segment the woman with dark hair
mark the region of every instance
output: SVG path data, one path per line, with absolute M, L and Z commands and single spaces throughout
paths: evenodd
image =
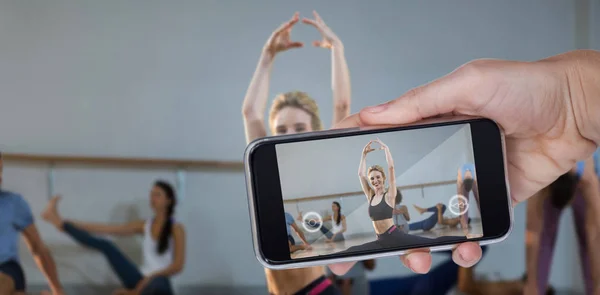
M 324 226 L 319 223 L 312 223 L 308 220 L 304 221 L 306 225 L 311 228 L 319 228 L 326 238 L 326 242 L 332 243 L 335 242 L 340 242 L 345 240 L 343 233 L 347 230 L 346 222 L 346 218 L 341 212 L 341 206 L 339 202 L 335 201 L 332 203 L 332 207 L 333 215 L 328 215 L 323 218 L 322 222 L 332 221 L 332 225 L 331 229 L 328 229 Z M 302 212 L 299 212 L 297 219 L 301 221 L 303 220 Z
M 597 238 L 600 232 L 598 227 L 600 212 L 600 185 L 593 157 L 583 162 L 578 162 L 575 168 L 561 176 L 550 185 L 528 200 L 527 205 L 526 240 L 526 267 L 527 273 L 526 294 L 542 294 L 548 285 L 550 271 L 561 214 L 568 205 L 572 207 L 575 226 L 578 242 L 586 294 L 599 294 L 600 290 L 600 254 L 597 250 Z
M 401 205 L 403 197 L 399 189 L 396 189 L 396 193 L 395 206 L 393 210 L 394 219 L 396 225 L 398 229 L 408 234 L 410 229 L 409 227 L 410 215 L 408 209 L 406 205 Z
M 42 215 L 45 220 L 53 225 L 60 231 L 65 233 L 84 246 L 101 252 L 105 257 L 121 282 L 123 288 L 115 291 L 114 295 L 169 295 L 173 294 L 170 278 L 183 270 L 185 258 L 185 233 L 183 225 L 174 222 L 173 215 L 177 202 L 174 189 L 170 184 L 164 181 L 155 181 L 150 193 L 150 204 L 154 212 L 154 217 L 147 220 L 141 220 L 119 225 L 100 224 L 86 223 L 64 219 L 59 213 L 57 208 L 60 197 L 56 196 L 52 198 Z M 108 234 L 124 236 L 140 234 L 144 237 L 142 248 L 143 254 L 143 266 L 138 269 L 111 241 L 97 237 L 91 234 Z

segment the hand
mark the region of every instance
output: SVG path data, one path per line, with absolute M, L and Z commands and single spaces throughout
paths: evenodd
M 323 38 L 321 41 L 314 41 L 313 44 L 314 46 L 319 47 L 330 49 L 334 47 L 341 46 L 341 42 L 337 36 L 333 32 L 325 23 L 322 19 L 317 13 L 316 11 L 312 11 L 315 18 L 314 20 L 303 18 L 302 22 L 313 26 L 319 31 Z
M 442 209 L 443 205 L 444 204 L 439 203 L 435 206 L 439 209 Z
M 369 143 L 364 147 L 363 151 L 363 155 L 366 155 L 371 152 L 375 150 L 376 149 L 371 148 L 371 145 L 373 141 L 369 141 Z
M 143 278 L 137 285 L 135 289 L 136 290 L 130 291 L 131 292 L 126 294 L 128 295 L 137 295 L 142 294 L 142 292 L 150 282 L 153 278 L 151 275 Z
M 378 137 L 374 142 L 378 143 L 380 145 L 380 149 L 385 151 L 390 149 L 389 148 L 386 144 L 384 144 Z
M 283 24 L 276 30 L 272 34 L 265 45 L 264 52 L 269 55 L 270 58 L 274 57 L 277 53 L 285 51 L 292 48 L 298 48 L 303 46 L 303 43 L 299 42 L 295 42 L 291 41 L 291 30 L 294 25 L 298 22 L 299 18 L 299 14 L 297 11 L 290 20 Z
M 568 53 L 536 62 L 520 62 L 496 60 L 481 60 L 470 62 L 442 78 L 412 90 L 396 99 L 378 106 L 367 108 L 339 123 L 335 128 L 345 128 L 413 123 L 420 120 L 448 114 L 480 116 L 492 119 L 500 125 L 506 137 L 506 153 L 511 194 L 514 204 L 525 200 L 572 168 L 577 161 L 588 158 L 597 147 L 592 138 L 594 127 L 593 110 L 586 110 L 585 103 L 592 104 L 581 94 L 584 81 L 582 75 L 585 58 L 591 59 L 581 53 Z M 453 251 L 453 260 L 462 267 L 470 267 L 478 262 L 483 252 L 476 242 L 464 242 Z M 416 250 L 400 258 L 405 265 L 416 273 L 427 273 L 431 266 L 431 256 L 427 250 Z M 352 263 L 329 266 L 335 273 L 342 274 L 348 271 Z

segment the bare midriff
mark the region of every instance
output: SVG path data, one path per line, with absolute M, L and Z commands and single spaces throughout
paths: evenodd
M 308 268 L 293 269 L 281 270 L 277 270 L 265 269 L 268 291 L 271 294 L 279 295 L 280 294 L 293 294 L 301 290 L 305 287 L 325 274 L 323 267 L 312 267 Z
M 373 225 L 376 233 L 378 234 L 382 234 L 386 232 L 388 229 L 394 225 L 394 222 L 392 218 L 389 218 L 389 219 L 374 221 L 373 220 Z

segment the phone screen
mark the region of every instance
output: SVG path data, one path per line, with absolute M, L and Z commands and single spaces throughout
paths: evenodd
M 336 254 L 349 254 L 366 251 L 370 252 L 432 244 L 448 244 L 453 241 L 484 237 L 484 231 L 479 202 L 479 193 L 472 138 L 471 125 L 467 123 L 427 128 L 275 144 L 275 148 L 284 212 L 290 255 L 294 259 Z

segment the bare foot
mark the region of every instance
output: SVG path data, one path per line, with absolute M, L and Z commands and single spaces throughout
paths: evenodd
M 413 204 L 413 207 L 421 214 L 423 214 L 425 210 L 422 208 L 418 207 L 418 206 Z
M 57 226 L 61 223 L 61 219 L 57 208 L 59 200 L 60 202 L 61 196 L 55 196 L 51 198 L 41 215 L 44 220 Z

